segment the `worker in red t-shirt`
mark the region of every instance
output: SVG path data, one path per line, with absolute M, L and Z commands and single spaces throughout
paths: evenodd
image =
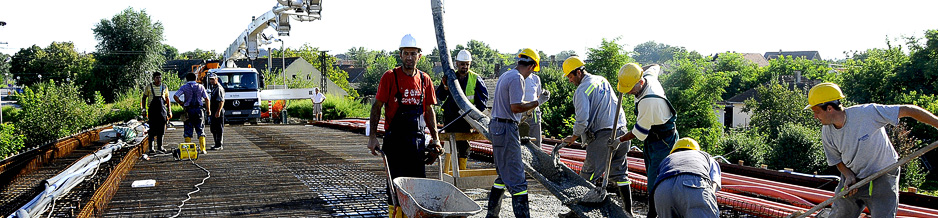
M 375 101 L 371 109 L 370 122 L 370 138 L 368 146 L 373 155 L 377 155 L 376 151 L 379 147 L 385 154 L 392 179 L 399 177 L 426 177 L 425 164 L 431 164 L 442 152 L 436 126 L 435 114 L 431 106 L 437 103 L 432 81 L 426 73 L 416 69 L 416 63 L 421 57 L 421 49 L 416 46 L 416 41 L 409 33 L 403 37 L 400 47 L 400 55 L 403 65 L 395 68 L 384 73 L 380 80 Z M 385 111 L 386 122 L 385 126 L 384 147 L 380 146 L 377 137 L 377 128 L 381 114 L 381 108 L 387 104 Z M 428 126 L 431 139 L 429 143 L 425 143 L 426 138 L 424 131 Z M 392 212 L 394 207 L 389 195 L 388 201 Z

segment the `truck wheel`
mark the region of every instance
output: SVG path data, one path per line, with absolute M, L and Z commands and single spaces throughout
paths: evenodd
M 249 119 L 251 120 L 249 121 L 251 125 L 257 125 L 258 121 L 258 119 L 256 118 L 251 118 L 253 119 Z

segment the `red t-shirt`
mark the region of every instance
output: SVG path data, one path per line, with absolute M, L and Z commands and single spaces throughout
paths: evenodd
M 398 67 L 384 73 L 380 80 L 377 92 L 376 99 L 387 104 L 385 111 L 386 122 L 385 123 L 385 129 L 390 129 L 390 123 L 400 104 L 411 105 L 416 105 L 421 101 L 420 96 L 424 95 L 422 100 L 424 108 L 437 103 L 433 84 L 429 76 L 425 73 L 418 70 L 418 74 L 414 76 L 410 76 L 403 72 L 402 67 Z M 401 102 L 397 102 L 395 96 L 398 91 L 403 92 Z M 395 73 L 398 81 L 395 85 Z

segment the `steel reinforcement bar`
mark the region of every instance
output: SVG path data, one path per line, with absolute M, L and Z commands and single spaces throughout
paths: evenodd
M 103 130 L 111 128 L 112 124 L 96 127 L 76 134 L 59 139 L 55 141 L 10 157 L 0 161 L 0 189 L 11 184 L 20 176 L 34 172 L 42 166 L 58 158 L 64 157 L 71 154 L 77 148 L 82 147 L 90 144 L 98 139 L 98 133 Z
M 145 136 L 145 138 L 138 146 L 134 146 L 121 160 L 112 170 L 106 180 L 95 191 L 91 198 L 82 208 L 77 217 L 81 218 L 90 217 L 102 217 L 105 208 L 119 188 L 120 182 L 140 159 L 143 154 L 149 149 L 149 143 Z

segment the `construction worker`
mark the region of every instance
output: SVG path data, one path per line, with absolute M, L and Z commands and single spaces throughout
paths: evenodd
M 313 104 L 313 113 L 315 116 L 317 121 L 322 120 L 322 103 L 325 101 L 326 97 L 323 93 L 321 93 L 318 87 L 315 87 L 313 96 L 311 97 L 311 101 Z
M 197 76 L 193 73 L 187 73 L 186 78 L 187 82 L 181 86 L 173 97 L 176 102 L 181 102 L 187 117 L 187 118 L 184 122 L 184 138 L 186 143 L 190 143 L 193 135 L 193 129 L 198 136 L 199 144 L 199 149 L 203 154 L 207 153 L 206 150 L 205 136 L 203 130 L 204 126 L 203 119 L 204 110 L 210 110 L 210 99 L 208 98 L 208 94 L 204 86 L 196 82 Z M 184 97 L 185 101 L 181 100 L 180 97 Z
M 635 100 L 637 119 L 633 129 L 620 138 L 620 141 L 629 141 L 636 138 L 644 142 L 644 158 L 648 184 L 656 184 L 656 178 L 658 174 L 658 167 L 680 136 L 675 127 L 676 113 L 673 107 L 665 95 L 664 89 L 658 79 L 660 66 L 655 64 L 640 68 L 636 63 L 628 63 L 619 70 L 617 90 L 635 96 Z M 650 209 L 647 217 L 656 217 L 656 211 L 654 207 L 654 196 L 649 196 Z M 654 190 L 654 185 L 649 185 L 648 190 Z
M 696 140 L 686 137 L 677 141 L 666 158 L 660 164 L 655 188 L 651 193 L 654 197 L 658 216 L 663 218 L 680 217 L 702 217 L 715 218 L 719 217 L 719 210 L 716 198 L 715 192 L 721 188 L 721 172 L 720 165 L 707 153 L 701 150 Z
M 492 136 L 493 154 L 498 176 L 489 195 L 487 218 L 499 217 L 501 199 L 507 187 L 512 199 L 512 206 L 515 217 L 531 217 L 528 203 L 527 184 L 521 154 L 520 136 L 518 125 L 521 118 L 521 113 L 531 110 L 547 101 L 550 94 L 547 90 L 539 94 L 538 100 L 526 102 L 522 100 L 525 93 L 523 86 L 525 78 L 540 70 L 538 52 L 530 48 L 525 48 L 517 55 L 516 60 L 518 60 L 516 69 L 505 72 L 499 78 L 495 88 L 494 99 L 491 116 L 493 117 L 489 125 L 489 130 Z
M 469 102 L 473 105 L 480 111 L 486 110 L 486 103 L 488 99 L 488 91 L 482 78 L 476 73 L 470 70 L 472 60 L 471 53 L 467 50 L 460 50 L 456 56 L 457 80 L 464 91 L 464 95 L 468 98 Z M 445 131 L 453 133 L 469 133 L 473 128 L 462 118 L 460 118 L 460 109 L 453 98 L 451 97 L 445 74 L 440 85 L 436 90 L 436 96 L 438 100 L 443 102 L 442 107 L 446 124 L 450 124 Z M 458 163 L 459 170 L 465 170 L 467 167 L 467 162 L 470 150 L 469 142 L 464 140 L 458 140 L 456 144 Z M 443 160 L 447 163 L 450 161 L 450 157 L 448 153 Z M 447 168 L 443 171 L 448 171 L 451 169 Z
M 829 166 L 835 166 L 841 172 L 841 180 L 834 192 L 842 192 L 847 187 L 884 169 L 897 162 L 898 156 L 887 135 L 884 126 L 888 124 L 897 125 L 900 118 L 909 117 L 938 128 L 938 117 L 920 107 L 913 105 L 893 105 L 865 104 L 844 108 L 840 101 L 844 96 L 839 86 L 833 83 L 822 83 L 810 88 L 808 95 L 808 104 L 805 108 L 813 111 L 814 117 L 823 125 L 821 129 L 821 139 Z M 873 217 L 895 217 L 897 213 L 899 169 L 895 169 L 856 190 L 850 190 L 846 196 L 834 200 L 830 217 L 857 217 L 866 206 Z
M 210 150 L 219 150 L 223 149 L 223 139 L 224 117 L 224 111 L 223 107 L 225 100 L 225 90 L 218 80 L 217 74 L 211 73 L 208 77 L 209 87 L 208 85 L 208 90 L 210 102 L 210 109 L 208 115 L 209 116 L 210 128 L 214 141 L 214 145 Z
M 539 147 L 540 147 L 542 141 L 541 116 L 541 111 L 539 106 L 531 110 L 526 111 L 522 114 L 522 118 L 519 127 L 519 131 L 522 137 L 530 137 L 533 143 Z M 540 78 L 535 72 L 524 79 L 525 94 L 521 100 L 526 102 L 536 101 L 543 89 Z
M 573 96 L 575 111 L 575 122 L 573 128 L 573 135 L 564 138 L 564 142 L 571 144 L 582 136 L 587 152 L 585 160 L 579 175 L 596 185 L 601 186 L 607 164 L 611 167 L 609 179 L 616 182 L 618 194 L 623 202 L 625 212 L 631 214 L 631 199 L 630 182 L 628 178 L 626 157 L 631 141 L 619 142 L 614 141 L 613 137 L 614 130 L 621 136 L 627 131 L 627 122 L 620 106 L 618 97 L 609 83 L 604 77 L 591 74 L 585 70 L 585 64 L 577 55 L 566 59 L 562 65 L 564 76 L 577 87 Z M 610 160 L 610 151 L 614 151 L 611 163 L 606 163 Z
M 416 68 L 416 63 L 421 57 L 421 49 L 416 45 L 416 41 L 409 33 L 402 38 L 400 46 L 400 57 L 403 65 L 387 71 L 381 76 L 375 101 L 372 107 L 370 119 L 370 137 L 368 147 L 374 156 L 379 154 L 375 151 L 380 147 L 387 159 L 390 173 L 392 178 L 403 177 L 411 177 L 426 178 L 425 165 L 442 153 L 437 132 L 434 110 L 430 107 L 437 102 L 430 76 Z M 380 146 L 377 139 L 377 128 L 381 114 L 381 108 L 387 104 L 385 111 L 386 122 L 385 126 L 384 147 Z M 400 217 L 401 211 L 397 209 L 388 195 L 389 217 Z M 424 129 L 429 129 L 431 139 L 428 147 L 425 143 Z M 388 193 L 390 193 L 390 184 L 388 184 Z
M 161 83 L 161 72 L 155 72 L 152 76 L 153 81 L 144 91 L 141 103 L 141 107 L 144 116 L 148 118 L 147 124 L 151 127 L 148 131 L 148 138 L 150 147 L 150 151 L 155 153 L 158 149 L 161 152 L 167 152 L 163 147 L 163 137 L 168 120 L 172 118 L 172 114 L 169 110 L 170 107 L 169 94 L 167 87 Z

